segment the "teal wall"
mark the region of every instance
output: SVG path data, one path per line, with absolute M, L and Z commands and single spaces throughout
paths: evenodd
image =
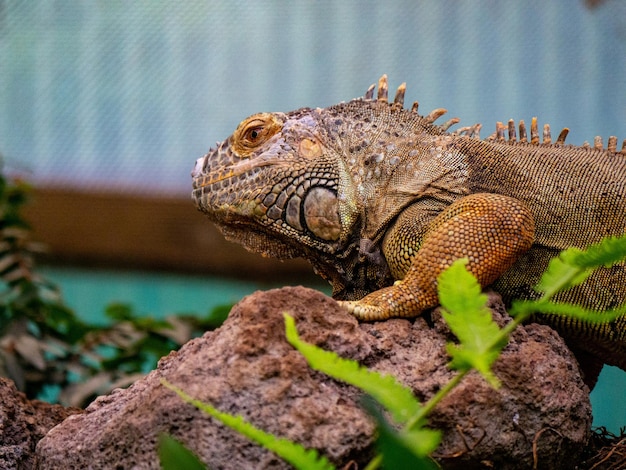
M 83 319 L 91 323 L 103 324 L 107 321 L 104 314 L 105 307 L 112 303 L 122 303 L 131 305 L 138 315 L 151 316 L 159 319 L 172 314 L 207 314 L 215 307 L 237 303 L 243 297 L 260 289 L 267 289 L 279 286 L 257 282 L 231 280 L 215 277 L 188 276 L 156 273 L 107 270 L 87 270 L 55 267 L 39 269 L 42 274 L 60 286 L 65 302 Z
M 595 426 L 604 426 L 610 431 L 616 435 L 620 435 L 620 429 L 626 428 L 626 372 L 614 367 L 605 366 L 602 372 L 596 388 L 591 392 L 591 399 L 593 410 Z

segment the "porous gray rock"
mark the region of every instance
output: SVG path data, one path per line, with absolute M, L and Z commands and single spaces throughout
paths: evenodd
M 37 442 L 54 426 L 62 421 L 71 414 L 81 412 L 76 408 L 65 408 L 59 405 L 54 405 L 36 400 L 29 400 L 23 393 L 18 391 L 15 385 L 11 380 L 0 377 L 0 469 L 5 470 L 19 469 L 26 470 L 34 468 L 34 453 Z
M 302 356 L 285 341 L 283 312 L 294 315 L 299 332 L 305 340 L 380 371 L 393 374 L 410 387 L 421 400 L 427 400 L 455 374 L 447 368 L 446 341 L 453 339 L 437 311 L 413 320 L 395 319 L 382 322 L 361 324 L 341 310 L 333 300 L 313 290 L 297 287 L 256 293 L 237 303 L 223 327 L 193 340 L 160 361 L 157 369 L 125 390 L 118 390 L 93 402 L 82 415 L 71 416 L 48 433 L 37 445 L 38 466 L 42 469 L 90 469 L 107 468 L 159 469 L 155 443 L 160 432 L 168 432 L 195 452 L 211 469 L 269 469 L 290 468 L 284 462 L 186 403 L 160 383 L 163 378 L 185 390 L 188 394 L 227 412 L 240 415 L 262 429 L 319 450 L 340 466 L 354 460 L 361 468 L 372 456 L 374 426 L 359 405 L 360 391 L 311 370 Z M 443 442 L 435 455 L 445 468 L 532 468 L 534 458 L 540 468 L 573 468 L 589 435 L 591 416 L 588 392 L 580 377 L 576 361 L 557 334 L 546 326 L 530 325 L 517 329 L 494 368 L 503 385 L 495 391 L 479 375 L 471 373 L 436 409 L 431 417 L 431 425 L 444 431 Z M 494 318 L 502 323 L 507 321 L 498 295 L 489 295 Z

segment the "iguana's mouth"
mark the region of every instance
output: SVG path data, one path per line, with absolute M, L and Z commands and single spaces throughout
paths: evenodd
M 281 159 L 273 155 L 267 156 L 262 155 L 254 158 L 247 158 L 225 166 L 218 170 L 211 170 L 210 165 L 205 170 L 207 155 L 198 159 L 192 172 L 193 184 L 194 189 L 208 186 L 246 174 L 257 168 L 268 166 L 281 162 Z

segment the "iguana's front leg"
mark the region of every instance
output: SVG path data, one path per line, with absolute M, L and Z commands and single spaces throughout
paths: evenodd
M 468 269 L 475 275 L 482 286 L 489 285 L 510 267 L 520 255 L 532 245 L 534 234 L 534 220 L 528 208 L 517 199 L 495 194 L 480 193 L 467 196 L 456 201 L 433 219 L 424 234 L 422 212 L 419 203 L 408 208 L 400 215 L 385 237 L 383 244 L 383 252 L 394 276 L 398 279 L 393 286 L 378 290 L 357 301 L 348 301 L 340 303 L 360 320 L 380 320 L 392 317 L 409 317 L 416 316 L 426 309 L 436 306 L 438 302 L 436 281 L 439 274 L 459 258 L 468 258 Z

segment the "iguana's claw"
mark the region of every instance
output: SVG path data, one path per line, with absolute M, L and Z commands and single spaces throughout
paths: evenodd
M 339 301 L 340 305 L 359 320 L 364 321 L 379 321 L 388 319 L 394 317 L 413 317 L 419 315 L 424 308 L 418 305 L 416 295 L 401 281 L 397 281 L 393 286 L 387 287 L 373 292 L 361 299 L 356 301 Z
M 375 321 L 384 320 L 390 317 L 389 313 L 385 311 L 382 307 L 365 303 L 361 301 L 339 301 L 339 305 L 359 320 L 364 321 Z

